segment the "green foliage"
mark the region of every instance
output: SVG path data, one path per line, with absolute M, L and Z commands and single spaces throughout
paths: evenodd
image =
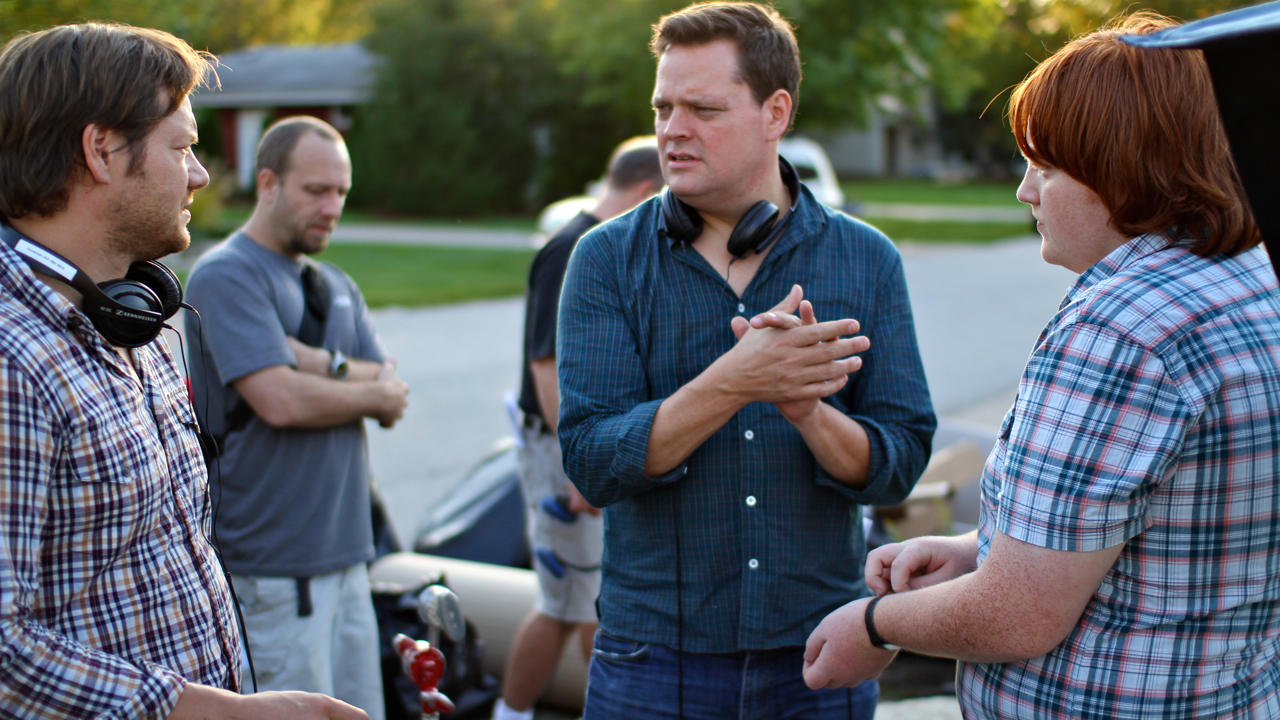
M 369 31 L 368 8 L 371 0 L 171 0 L 0 0 L 0 37 L 7 39 L 19 31 L 40 29 L 63 23 L 88 20 L 112 21 L 167 30 L 190 42 L 194 47 L 220 53 L 247 46 L 268 43 L 312 43 L 350 41 L 364 36 Z
M 580 192 L 585 182 L 600 176 L 611 149 L 626 137 L 652 132 L 651 95 L 656 64 L 648 48 L 652 25 L 664 14 L 688 4 L 682 0 L 383 0 L 373 14 L 374 30 L 365 43 L 384 58 L 374 102 L 358 111 L 352 146 L 357 157 L 354 201 L 366 207 L 398 213 L 458 216 L 529 211 L 555 199 Z M 991 0 L 779 0 L 779 11 L 795 21 L 805 63 L 798 126 L 844 127 L 864 121 L 874 101 L 889 94 L 912 105 L 927 97 L 923 88 L 941 80 L 960 97 L 981 78 L 956 66 L 957 49 L 990 12 Z
M 352 141 L 356 162 L 353 200 L 368 207 L 429 215 L 464 215 L 521 208 L 538 159 L 534 128 L 543 105 L 554 97 L 556 88 L 547 81 L 547 61 L 519 3 L 513 0 L 388 0 L 375 11 L 375 31 L 365 42 L 384 59 L 372 103 L 356 112 L 357 131 Z
M 1096 29 L 1122 13 L 1151 10 L 1185 21 L 1190 21 L 1240 7 L 1256 4 L 1257 0 L 1094 0 L 992 0 L 993 16 L 972 31 L 981 40 L 970 44 L 958 67 L 980 70 L 980 80 L 968 90 L 962 100 L 947 107 L 940 124 L 943 146 L 983 165 L 987 175 L 999 177 L 1008 171 L 1010 161 L 1019 155 L 1004 117 L 1009 91 L 1026 77 L 1038 64 L 1073 38 Z

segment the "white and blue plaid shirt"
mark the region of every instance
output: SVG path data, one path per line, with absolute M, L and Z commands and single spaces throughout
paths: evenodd
M 1157 233 L 1129 241 L 1081 276 L 1036 344 L 984 474 L 979 550 L 984 559 L 994 530 L 1038 546 L 1072 552 L 1126 545 L 1067 639 L 1047 655 L 1015 664 L 961 664 L 959 696 L 967 718 L 1280 718 L 1280 288 L 1261 246 L 1232 258 L 1194 256 L 1187 243 Z
M 228 590 L 208 539 L 207 482 L 189 399 L 163 339 L 133 351 L 134 367 L 91 326 L 86 316 L 36 278 L 11 248 L 0 244 L 0 678 L 0 716 L 31 718 L 160 718 L 170 714 L 186 681 L 228 688 L 239 688 L 240 643 Z

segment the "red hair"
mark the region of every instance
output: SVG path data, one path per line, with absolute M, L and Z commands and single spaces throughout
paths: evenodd
M 1098 194 L 1110 213 L 1110 224 L 1130 238 L 1172 227 L 1195 238 L 1193 251 L 1199 255 L 1235 254 L 1256 246 L 1261 239 L 1238 174 L 1218 112 L 1209 71 L 1201 50 L 1139 49 L 1121 40 L 1122 35 L 1147 34 L 1178 24 L 1172 20 L 1148 11 L 1116 19 L 1101 29 L 1074 40 L 1036 67 L 1012 94 L 1008 113 L 1021 152 L 1031 163 L 1060 169 Z

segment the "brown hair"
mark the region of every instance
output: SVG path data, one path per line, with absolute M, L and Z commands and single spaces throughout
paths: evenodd
M 265 132 L 257 147 L 256 156 L 256 172 L 268 168 L 282 180 L 288 169 L 289 160 L 295 147 L 303 135 L 309 132 L 335 143 L 342 143 L 343 139 L 338 131 L 329 124 L 312 116 L 299 115 L 285 118 L 273 123 Z
M 659 188 L 665 185 L 655 135 L 633 137 L 619 145 L 615 150 L 608 165 L 607 176 L 610 184 L 620 188 L 629 188 L 646 181 L 654 183 L 655 187 Z
M 129 173 L 137 172 L 144 158 L 144 138 L 160 122 L 177 110 L 194 87 L 211 76 L 216 83 L 213 58 L 170 34 L 157 30 L 93 22 L 61 26 L 14 38 L 0 52 L 0 214 L 15 219 L 33 212 L 45 216 L 64 210 L 69 197 L 68 182 L 86 167 L 81 138 L 86 125 L 97 124 L 120 133 L 130 154 Z M 167 105 L 157 97 L 167 90 Z
M 697 46 L 724 39 L 731 40 L 738 49 L 738 81 L 748 85 L 756 102 L 761 105 L 778 89 L 784 89 L 792 99 L 791 118 L 793 123 L 798 106 L 801 65 L 799 51 L 792 26 L 771 7 L 749 2 L 707 2 L 693 5 L 663 17 L 654 25 L 650 47 L 655 56 L 660 58 L 671 46 Z
M 1233 255 L 1257 245 L 1261 241 L 1220 120 L 1208 69 L 1201 50 L 1139 49 L 1121 40 L 1121 34 L 1145 35 L 1178 24 L 1171 19 L 1146 11 L 1117 18 L 1103 28 L 1074 40 L 1039 65 L 1014 91 L 1008 108 L 1012 129 L 1022 154 L 1032 163 L 1059 169 L 1096 192 L 1111 214 L 1110 223 L 1117 231 L 1131 237 L 1172 228 L 1195 237 L 1194 252 L 1200 256 Z

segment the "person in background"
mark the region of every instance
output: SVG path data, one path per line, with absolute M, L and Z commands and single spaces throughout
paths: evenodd
M 559 330 L 560 432 L 566 472 L 588 502 L 605 509 L 605 530 L 599 628 L 589 675 L 585 718 L 739 718 L 742 707 L 770 718 L 872 718 L 879 690 L 873 680 L 852 689 L 809 691 L 801 676 L 803 642 L 825 615 L 867 592 L 861 573 L 865 552 L 861 505 L 895 503 L 906 497 L 926 465 L 936 424 L 919 356 L 900 255 L 889 240 L 870 226 L 819 204 L 777 151 L 795 116 L 802 64 L 792 28 L 774 10 L 754 3 L 697 4 L 659 20 L 651 41 L 658 65 L 653 100 L 659 155 L 669 190 L 582 237 L 569 263 L 561 300 Z M 804 327 L 753 326 L 747 319 L 772 308 L 775 317 L 800 311 Z
M 210 178 L 191 150 L 199 134 L 187 95 L 212 76 L 211 57 L 162 31 L 86 22 L 17 36 L 0 51 L 0 399 L 0 681 L 0 716 L 28 718 L 232 718 L 357 720 L 365 713 L 328 697 L 299 693 L 239 694 L 241 641 L 229 588 L 209 536 L 210 496 L 194 410 L 160 327 L 181 306 L 181 287 L 172 273 L 154 261 L 188 247 L 189 206 Z
M 189 300 L 202 314 L 188 319 L 187 337 L 197 361 L 191 371 L 198 406 L 206 413 L 220 452 L 210 463 L 220 499 L 214 525 L 244 611 L 247 637 L 261 688 L 324 691 L 364 710 L 375 720 L 384 716 L 378 633 L 366 566 L 374 557 L 364 417 L 391 428 L 404 412 L 408 391 L 381 347 L 360 291 L 351 279 L 334 266 L 309 259 L 324 250 L 341 214 L 351 183 L 351 164 L 345 144 L 336 129 L 312 117 L 294 117 L 279 121 L 266 130 L 257 150 L 257 205 L 245 226 L 199 260 L 190 274 Z
M 813 688 L 855 684 L 880 670 L 889 645 L 961 660 L 957 692 L 966 718 L 1280 718 L 1280 420 L 1280 291 L 1228 147 L 1208 69 L 1201 50 L 1139 49 L 1124 41 L 1177 25 L 1157 14 L 1137 13 L 1073 41 L 1037 67 L 1011 96 L 1010 123 L 1029 167 L 1016 196 L 1031 207 L 1042 237 L 1042 258 L 1081 274 L 1037 341 L 983 474 L 980 528 L 965 536 L 920 538 L 876 549 L 867 559 L 866 578 L 879 597 L 850 604 L 824 619 L 807 644 L 805 679 Z
M 560 293 L 567 263 L 580 237 L 593 227 L 631 210 L 664 186 L 655 137 L 635 137 L 616 147 L 607 167 L 605 193 L 591 211 L 582 211 L 559 230 L 535 256 L 528 277 L 520 404 L 522 441 L 518 451 L 522 489 L 528 507 L 527 520 L 531 545 L 541 553 L 534 557 L 540 592 L 534 611 L 525 619 L 514 640 L 503 678 L 503 690 L 494 710 L 493 720 L 532 720 L 534 705 L 549 681 L 567 642 L 576 634 L 583 656 L 589 662 L 596 626 L 595 601 L 599 593 L 603 528 L 599 510 L 589 505 L 565 475 L 556 431 L 559 407 L 559 391 L 556 373 L 556 330 Z M 554 501 L 569 515 L 549 513 L 543 504 Z

